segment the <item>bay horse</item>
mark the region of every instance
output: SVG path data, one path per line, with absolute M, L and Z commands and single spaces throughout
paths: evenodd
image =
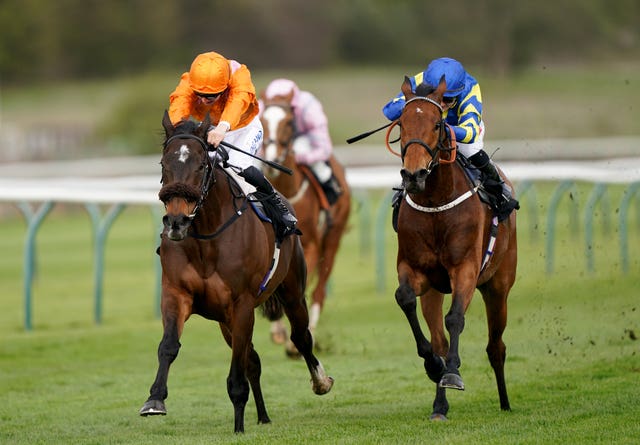
M 205 142 L 210 123 L 208 116 L 201 124 L 185 120 L 174 127 L 166 111 L 162 122 L 166 136 L 161 163 L 162 171 L 162 186 L 158 196 L 166 207 L 159 251 L 162 268 L 161 312 L 164 332 L 158 348 L 158 370 L 148 399 L 140 411 L 141 416 L 167 414 L 164 402 L 168 395 L 167 380 L 170 366 L 177 356 L 185 322 L 193 313 L 218 322 L 224 338 L 232 350 L 231 365 L 227 380 L 227 390 L 234 409 L 234 432 L 244 432 L 244 410 L 251 390 L 256 405 L 259 423 L 270 422 L 265 406 L 260 383 L 261 363 L 252 343 L 255 308 L 263 304 L 275 311 L 284 311 L 291 324 L 291 339 L 306 362 L 311 378 L 313 391 L 318 395 L 330 392 L 333 382 L 313 352 L 313 340 L 308 328 L 308 313 L 305 300 L 306 268 L 302 249 L 298 236 L 294 234 L 285 238 L 277 250 L 272 225 L 258 217 L 237 185 L 209 154 L 209 145 Z
M 455 136 L 443 119 L 442 98 L 447 86 L 443 77 L 436 89 L 421 84 L 413 94 L 410 80 L 406 76 L 401 88 L 406 100 L 401 116 L 387 131 L 386 145 L 389 149 L 389 134 L 394 125 L 399 125 L 402 163 L 401 175 L 405 194 L 399 210 L 397 233 L 398 239 L 397 269 L 399 286 L 395 293 L 397 303 L 407 318 L 428 377 L 437 384 L 431 420 L 446 420 L 449 407 L 445 392 L 447 388 L 464 390 L 464 382 L 460 375 L 459 340 L 465 324 L 465 314 L 476 288 L 480 290 L 485 304 L 488 327 L 488 343 L 486 351 L 495 375 L 501 410 L 510 410 L 504 372 L 506 349 L 502 337 L 507 321 L 507 297 L 515 281 L 517 257 L 516 220 L 515 212 L 499 223 L 489 207 L 479 199 L 477 189 L 467 176 L 456 154 Z M 416 314 L 416 297 L 420 297 L 421 309 L 430 331 L 431 342 L 424 337 Z M 452 302 L 444 320 L 449 336 L 448 342 L 443 328 L 443 311 L 444 294 L 452 294 Z
M 310 330 L 314 334 L 327 294 L 327 286 L 341 239 L 346 229 L 350 213 L 351 199 L 351 192 L 347 182 L 344 168 L 332 154 L 328 162 L 343 192 L 332 206 L 328 204 L 310 168 L 296 162 L 293 144 L 296 134 L 296 128 L 293 109 L 291 103 L 293 92 L 287 96 L 277 96 L 268 99 L 264 98 L 261 119 L 264 131 L 263 150 L 266 159 L 283 165 L 294 171 L 292 175 L 281 174 L 279 170 L 269 167 L 264 168 L 265 174 L 273 185 L 294 207 L 298 220 L 298 227 L 302 232 L 301 240 L 309 274 L 315 274 L 317 280 L 311 296 L 310 319 Z M 272 326 L 272 338 L 278 343 L 287 336 L 281 321 L 276 321 Z

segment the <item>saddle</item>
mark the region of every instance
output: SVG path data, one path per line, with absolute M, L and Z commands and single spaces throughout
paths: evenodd
M 301 235 L 301 232 L 296 228 L 292 233 L 287 227 L 282 218 L 281 212 L 276 206 L 271 198 L 271 194 L 259 190 L 254 186 L 246 181 L 233 170 L 224 168 L 233 191 L 234 195 L 245 196 L 251 208 L 258 217 L 261 220 L 272 224 L 275 233 L 277 246 L 279 246 L 287 235 L 294 233 Z M 275 189 L 273 193 L 278 193 Z
M 330 205 L 325 192 L 320 182 L 310 168 L 307 165 L 299 164 L 296 166 L 299 168 L 303 175 L 309 182 L 319 199 L 321 208 L 326 211 L 329 211 Z

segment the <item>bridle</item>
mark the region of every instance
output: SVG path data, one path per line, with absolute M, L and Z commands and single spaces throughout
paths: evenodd
M 195 135 L 185 133 L 183 134 L 176 134 L 167 139 L 164 144 L 164 150 L 173 141 L 179 139 L 191 139 L 197 141 L 203 150 L 205 161 L 203 162 L 205 171 L 200 186 L 200 195 L 192 212 L 188 217 L 189 219 L 193 220 L 202 204 L 206 198 L 210 189 L 215 183 L 215 175 L 212 173 L 215 166 L 209 154 L 210 148 L 211 146 L 201 138 Z
M 400 155 L 392 149 L 389 144 L 389 139 L 391 131 L 396 125 L 399 125 L 399 118 L 387 129 L 386 141 L 387 149 L 404 161 L 405 154 L 410 145 L 417 144 L 424 148 L 431 157 L 427 170 L 429 174 L 438 164 L 450 164 L 456 161 L 457 146 L 455 140 L 455 135 L 452 128 L 446 124 L 445 120 L 442 117 L 436 124 L 439 133 L 438 137 L 438 141 L 435 147 L 431 147 L 421 139 L 416 138 L 411 139 L 401 146 Z M 406 101 L 404 108 L 410 103 L 416 101 L 425 101 L 437 107 L 441 116 L 443 112 L 442 106 L 437 102 L 429 97 L 421 96 L 417 96 Z M 450 159 L 443 159 L 440 155 L 441 152 L 451 152 Z M 448 142 L 448 146 L 444 145 Z

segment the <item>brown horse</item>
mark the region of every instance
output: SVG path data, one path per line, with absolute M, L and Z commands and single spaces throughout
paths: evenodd
M 313 340 L 308 328 L 308 314 L 304 296 L 306 284 L 306 267 L 299 238 L 295 234 L 285 238 L 277 250 L 273 226 L 261 220 L 249 207 L 250 203 L 224 169 L 211 160 L 205 140 L 210 123 L 208 117 L 199 125 L 188 120 L 174 127 L 165 111 L 163 122 L 166 135 L 161 163 L 162 169 L 162 187 L 158 195 L 166 209 L 159 253 L 162 267 L 162 296 L 161 305 L 164 334 L 158 348 L 159 368 L 148 399 L 140 411 L 142 416 L 166 414 L 167 382 L 169 367 L 176 357 L 180 346 L 179 340 L 186 321 L 193 313 L 218 322 L 225 340 L 232 350 L 231 366 L 227 381 L 227 390 L 234 408 L 235 432 L 244 432 L 244 411 L 251 388 L 256 404 L 259 424 L 269 422 L 260 385 L 261 366 L 259 357 L 253 346 L 254 309 L 263 303 L 274 310 L 284 311 L 291 324 L 291 339 L 304 358 L 311 375 L 313 391 L 317 394 L 326 394 L 334 383 L 313 353 Z
M 446 84 L 443 77 L 435 90 L 422 85 L 413 94 L 409 79 L 405 78 L 402 88 L 406 103 L 399 119 L 402 164 L 401 175 L 406 192 L 399 211 L 397 268 L 399 285 L 395 294 L 396 300 L 408 320 L 427 374 L 437 384 L 432 420 L 445 420 L 449 408 L 445 388 L 464 390 L 464 384 L 460 374 L 459 340 L 465 324 L 465 314 L 476 288 L 480 290 L 485 304 L 488 324 L 488 357 L 495 374 L 501 409 L 510 410 L 504 375 L 506 349 L 502 337 L 507 321 L 507 296 L 515 280 L 517 256 L 516 225 L 515 212 L 498 224 L 490 208 L 478 198 L 477 189 L 456 160 L 455 141 L 443 119 L 441 103 Z M 416 314 L 416 299 L 417 295 L 431 335 L 431 343 L 424 337 Z M 444 319 L 449 338 L 448 344 L 443 327 L 443 303 L 445 293 L 452 293 L 452 304 Z
M 317 282 L 312 294 L 310 313 L 310 331 L 314 333 L 327 293 L 327 283 L 331 274 L 338 248 L 349 218 L 351 201 L 351 193 L 346 180 L 344 168 L 332 154 L 329 160 L 330 166 L 343 192 L 334 204 L 329 206 L 321 190 L 313 186 L 315 181 L 309 168 L 296 163 L 293 142 L 296 135 L 293 109 L 291 105 L 291 94 L 287 97 L 279 96 L 265 100 L 261 116 L 265 135 L 263 144 L 265 159 L 284 165 L 293 171 L 293 175 L 283 174 L 278 170 L 269 167 L 265 168 L 265 174 L 277 190 L 281 192 L 294 207 L 298 220 L 298 226 L 302 232 L 301 240 L 308 269 L 310 274 L 316 273 Z M 272 335 L 275 341 L 280 337 L 285 337 L 284 328 L 279 321 L 272 328 Z

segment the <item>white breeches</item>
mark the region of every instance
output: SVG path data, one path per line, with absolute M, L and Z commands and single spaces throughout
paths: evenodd
M 321 183 L 325 183 L 331 178 L 332 172 L 331 168 L 323 161 L 317 161 L 308 165 Z M 296 138 L 293 144 L 293 149 L 296 154 L 303 154 L 308 153 L 313 149 L 310 141 L 308 136 L 302 135 Z
M 260 120 L 257 115 L 247 126 L 234 130 L 228 131 L 223 140 L 245 151 L 255 155 L 262 146 L 263 140 L 263 128 Z M 229 164 L 239 167 L 244 169 L 254 164 L 254 159 L 247 155 L 226 147 L 222 147 L 229 153 Z

